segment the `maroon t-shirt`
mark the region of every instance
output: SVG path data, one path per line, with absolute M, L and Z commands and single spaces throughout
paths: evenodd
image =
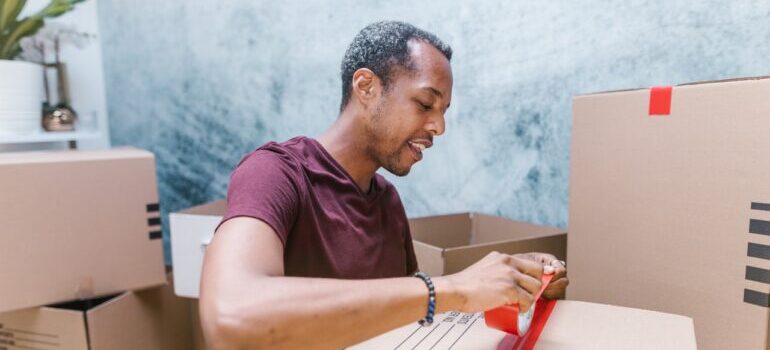
M 282 143 L 269 142 L 244 157 L 231 175 L 227 198 L 227 210 L 221 222 L 234 217 L 245 216 L 257 218 L 272 227 L 284 246 L 284 267 L 286 276 L 362 279 L 406 276 L 418 270 L 406 215 L 395 187 L 379 174 L 374 175 L 369 193 L 363 193 L 350 176 L 315 139 L 304 137 L 297 137 Z

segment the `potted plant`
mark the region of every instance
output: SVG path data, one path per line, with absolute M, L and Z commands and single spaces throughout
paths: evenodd
M 15 134 L 32 132 L 40 130 L 40 120 L 42 112 L 43 68 L 40 64 L 15 60 L 21 51 L 21 39 L 35 34 L 44 24 L 44 19 L 59 16 L 73 9 L 76 4 L 85 0 L 51 0 L 48 5 L 36 13 L 25 17 L 19 17 L 27 0 L 0 0 L 0 133 L 11 133 Z

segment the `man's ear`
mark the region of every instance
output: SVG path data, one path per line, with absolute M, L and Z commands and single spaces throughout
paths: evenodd
M 379 77 L 374 72 L 367 68 L 360 68 L 354 72 L 352 80 L 352 96 L 358 100 L 364 108 L 367 108 L 374 105 L 381 91 L 382 83 Z

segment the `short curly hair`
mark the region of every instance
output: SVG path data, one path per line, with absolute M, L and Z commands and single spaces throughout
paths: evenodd
M 361 68 L 367 68 L 371 70 L 382 80 L 383 88 L 387 91 L 395 68 L 399 67 L 408 70 L 414 70 L 407 43 L 412 39 L 421 40 L 435 47 L 450 61 L 452 56 L 452 48 L 443 42 L 435 35 L 404 22 L 396 21 L 381 21 L 367 25 L 357 34 L 346 51 L 341 64 L 342 96 L 340 111 L 344 109 L 350 100 L 352 89 L 352 78 L 355 71 Z

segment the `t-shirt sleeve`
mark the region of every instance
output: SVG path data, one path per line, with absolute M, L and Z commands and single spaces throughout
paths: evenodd
M 413 242 L 410 230 L 407 223 L 405 230 L 405 235 L 404 239 L 406 254 L 407 262 L 406 260 L 407 272 L 407 276 L 410 276 L 417 272 L 419 268 L 417 261 L 416 256 L 414 249 Z
M 299 203 L 300 199 L 297 178 L 298 170 L 294 164 L 279 155 L 269 151 L 258 150 L 243 160 L 233 172 L 230 178 L 227 196 L 227 208 L 220 225 L 231 218 L 244 216 L 259 219 L 273 228 L 284 246 L 298 214 Z

